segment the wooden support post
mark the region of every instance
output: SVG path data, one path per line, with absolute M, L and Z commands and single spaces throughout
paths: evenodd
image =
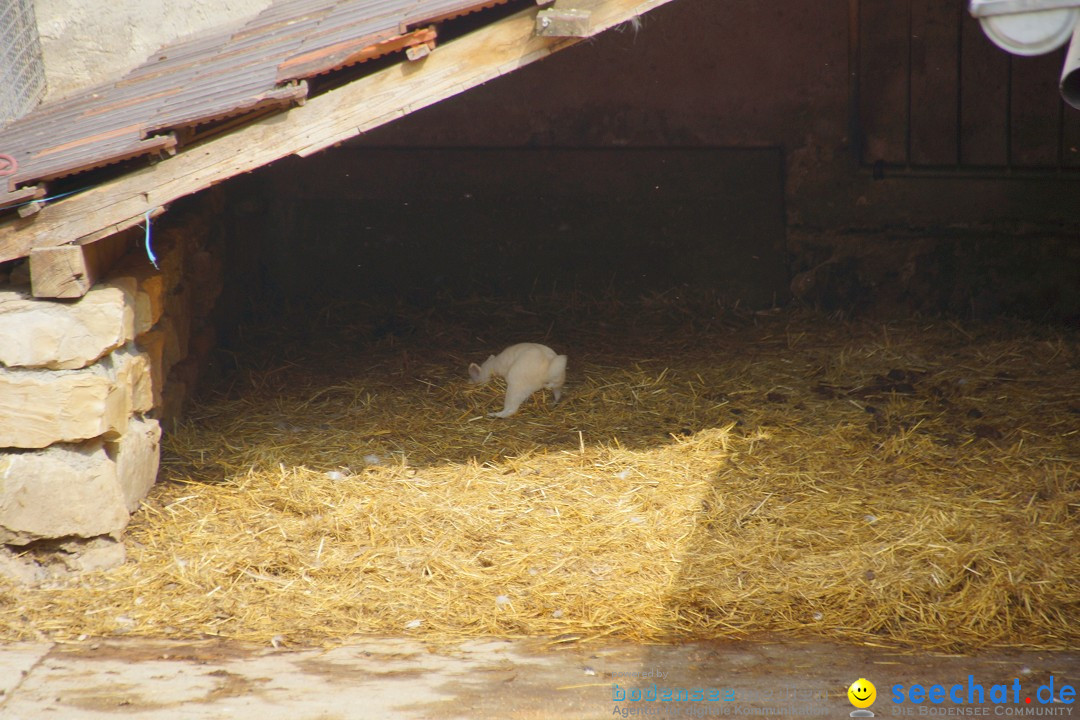
M 35 298 L 76 298 L 84 296 L 126 251 L 130 235 L 118 234 L 88 245 L 64 245 L 53 247 L 40 247 L 30 250 L 29 261 L 32 293 Z

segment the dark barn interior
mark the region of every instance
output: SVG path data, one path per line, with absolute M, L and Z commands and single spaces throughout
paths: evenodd
M 192 262 L 224 267 L 220 298 L 190 323 L 192 361 L 178 363 L 165 386 L 183 389 L 162 441 L 161 479 L 130 531 L 138 564 L 171 568 L 176 547 L 191 555 L 179 581 L 155 580 L 161 595 L 137 608 L 120 591 L 102 590 L 142 632 L 312 642 L 360 633 L 478 636 L 621 637 L 639 641 L 752 636 L 758 633 L 965 652 L 991 647 L 1075 648 L 1080 636 L 1075 588 L 1080 406 L 1080 111 L 1064 106 L 1057 89 L 1063 54 L 1015 58 L 991 46 L 961 0 L 676 0 L 587 41 L 306 158 L 288 157 L 176 202 L 154 225 L 158 238 L 189 235 Z M 467 367 L 515 342 L 541 342 L 569 356 L 565 399 L 538 391 L 514 418 L 487 418 L 502 403 L 502 385 L 469 385 Z M 70 634 L 105 632 L 71 594 L 47 599 L 73 618 Z
M 439 293 L 512 295 L 557 289 L 632 295 L 689 286 L 756 309 L 798 303 L 827 310 L 942 313 L 965 317 L 1015 316 L 1074 324 L 1080 308 L 1076 231 L 1080 218 L 1075 184 L 1080 163 L 1080 114 L 1063 104 L 1055 89 L 1062 53 L 1033 58 L 1012 57 L 992 46 L 960 2 L 804 2 L 793 4 L 683 0 L 530 67 L 409 116 L 309 160 L 289 159 L 227 185 L 230 242 L 253 250 L 239 261 L 270 299 L 315 290 L 337 297 L 385 297 L 393 288 L 430 297 Z
M 1030 617 L 1072 612 L 1063 550 L 1075 521 L 1076 475 L 1060 464 L 1076 455 L 1076 323 L 1080 308 L 1080 204 L 1076 200 L 1080 114 L 1064 107 L 1053 85 L 1062 57 L 1011 59 L 991 46 L 959 1 L 762 3 L 680 0 L 586 43 L 307 159 L 288 158 L 214 190 L 226 270 L 211 391 L 166 444 L 166 476 L 220 480 L 245 467 L 297 467 L 331 476 L 377 478 L 385 464 L 475 488 L 468 468 L 514 477 L 527 457 L 544 457 L 540 477 L 565 478 L 556 456 L 635 452 L 655 454 L 658 474 L 697 466 L 664 454 L 693 446 L 695 460 L 712 469 L 719 441 L 732 460 L 702 488 L 678 485 L 697 470 L 652 485 L 665 499 L 703 512 L 681 549 L 682 565 L 654 605 L 616 596 L 606 622 L 563 616 L 527 591 L 528 621 L 445 607 L 438 632 L 615 632 L 650 640 L 768 631 L 966 649 L 1020 638 L 1054 648 L 1069 639 Z M 554 408 L 540 392 L 504 425 L 486 423 L 502 392 L 468 386 L 465 365 L 520 340 L 547 343 L 570 356 L 566 399 Z M 890 562 L 870 561 L 882 507 L 834 498 L 849 482 L 897 502 Z M 461 567 L 502 568 L 483 548 L 506 532 L 488 513 L 515 500 L 484 497 L 472 512 L 493 522 L 462 542 Z M 969 586 L 967 570 L 998 562 L 1048 580 L 1037 592 L 1000 577 Z M 444 548 L 462 539 L 432 540 L 442 512 L 417 499 L 417 533 Z M 600 493 L 607 481 L 593 480 L 566 500 L 571 507 L 599 492 L 594 522 L 621 501 Z M 1023 535 L 1031 496 L 1056 530 Z M 212 463 L 196 449 L 219 436 L 241 445 Z M 924 557 L 936 537 L 960 544 L 946 559 Z M 572 593 L 604 592 L 593 566 Z M 989 513 L 970 498 L 985 491 L 1007 510 Z M 1005 552 L 994 529 L 1006 524 L 1019 533 Z M 379 632 L 406 618 L 392 613 L 366 626 Z M 785 503 L 759 521 L 751 519 L 775 495 Z M 525 506 L 521 532 L 539 531 Z M 386 602 L 396 602 L 402 587 L 391 579 Z M 716 547 L 732 526 L 731 546 Z

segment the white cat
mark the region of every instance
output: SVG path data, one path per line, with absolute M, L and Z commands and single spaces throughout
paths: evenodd
M 541 388 L 551 390 L 556 404 L 559 400 L 564 383 L 567 359 L 567 355 L 558 355 L 549 347 L 535 343 L 520 343 L 508 347 L 497 356 L 491 355 L 482 365 L 470 364 L 469 371 L 471 382 L 475 384 L 484 384 L 493 376 L 505 378 L 507 385 L 503 411 L 490 413 L 489 417 L 505 418 L 515 414 L 522 403 Z

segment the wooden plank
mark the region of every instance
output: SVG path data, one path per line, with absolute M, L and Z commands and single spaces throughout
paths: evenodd
M 41 298 L 76 298 L 84 296 L 93 285 L 101 279 L 126 251 L 130 237 L 123 235 L 114 235 L 106 239 L 89 245 L 66 245 L 54 247 L 40 247 L 32 249 L 29 258 L 32 295 Z
M 903 0 L 863 0 L 860 4 L 860 58 L 859 99 L 864 141 L 862 159 L 866 163 L 884 162 L 902 164 L 907 162 L 909 39 L 909 3 Z
M 985 35 L 978 20 L 964 12 L 961 35 L 960 160 L 963 165 L 988 166 L 1005 166 L 1008 161 L 1008 86 L 1009 54 L 996 47 Z
M 1058 86 L 1064 55 L 1064 49 L 1047 55 L 1032 57 L 1012 56 L 1011 146 L 1011 164 L 1022 167 L 1057 167 L 1059 158 L 1060 123 L 1062 108 L 1062 102 Z
M 0 261 L 26 256 L 32 248 L 63 245 L 110 227 L 123 228 L 140 223 L 145 212 L 291 154 L 306 156 L 510 72 L 574 44 L 579 40 L 539 38 L 533 33 L 537 7 L 531 7 L 441 46 L 421 63 L 399 63 L 310 100 L 304 105 L 271 117 L 84 192 L 49 205 L 32 220 L 17 220 L 0 227 Z M 592 7 L 592 35 L 663 5 L 672 0 L 604 0 Z
M 958 65 L 959 13 L 962 9 L 955 0 L 911 0 L 911 82 L 910 161 L 917 165 L 955 165 L 958 159 L 958 100 L 959 96 Z

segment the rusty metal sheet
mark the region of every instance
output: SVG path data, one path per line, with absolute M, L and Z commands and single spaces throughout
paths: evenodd
M 319 47 L 308 52 L 296 55 L 284 61 L 278 68 L 277 81 L 282 82 L 299 77 L 310 77 L 351 65 L 380 57 L 416 45 L 434 42 L 435 33 L 426 29 L 415 31 L 402 35 L 392 31 L 384 31 L 374 36 L 369 36 L 362 40 L 343 40 L 327 47 Z
M 31 190 L 34 184 L 145 155 L 182 151 L 176 137 L 186 137 L 180 131 L 251 112 L 304 101 L 308 89 L 305 79 L 420 44 L 434 45 L 434 34 L 427 26 L 438 21 L 505 3 L 511 0 L 278 0 L 248 22 L 162 47 L 121 79 L 41 107 L 0 130 L 0 155 L 11 157 L 13 165 L 0 178 L 0 210 L 15 205 L 40 191 Z
M 419 25 L 440 22 L 504 4 L 509 0 L 474 0 L 468 3 L 458 2 L 454 0 L 432 0 L 427 2 L 417 2 L 402 19 L 402 27 L 406 29 Z

